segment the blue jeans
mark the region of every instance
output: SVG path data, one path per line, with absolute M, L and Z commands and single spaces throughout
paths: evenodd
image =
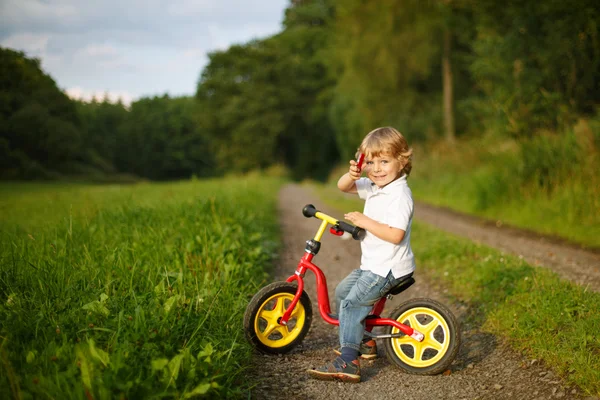
M 339 321 L 339 334 L 341 347 L 349 347 L 359 351 L 360 345 L 363 338 L 365 326 L 365 319 L 372 309 L 373 305 L 404 277 L 395 279 L 391 272 L 385 278 L 366 270 L 356 269 L 350 273 L 347 277 L 338 284 L 335 291 L 336 305 Z

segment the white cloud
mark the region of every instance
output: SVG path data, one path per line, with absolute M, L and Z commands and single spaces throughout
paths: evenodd
M 216 1 L 204 0 L 180 0 L 171 2 L 167 8 L 168 14 L 175 16 L 186 16 L 192 14 L 199 14 L 210 13 L 218 8 L 218 4 Z
M 138 96 L 160 95 L 166 92 L 173 94 L 192 94 L 195 90 L 198 79 L 208 60 L 207 53 L 217 50 L 224 50 L 233 44 L 242 44 L 256 38 L 263 38 L 279 32 L 284 10 L 290 0 L 110 0 L 94 1 L 72 0 L 0 0 L 0 45 L 23 51 L 29 56 L 40 58 L 44 71 L 53 77 L 59 86 L 88 97 L 98 93 L 103 96 L 104 90 L 88 90 L 92 88 L 108 89 L 110 93 Z
M 287 2 L 267 0 L 245 0 L 241 1 L 231 0 L 172 0 L 168 2 L 167 11 L 172 16 L 191 18 L 208 17 L 211 21 L 217 19 L 226 24 L 227 19 L 231 20 L 235 23 L 245 20 L 260 20 L 264 22 L 271 22 L 273 10 L 281 11 L 281 5 Z
M 20 33 L 16 33 L 6 38 L 1 42 L 2 46 L 11 48 L 21 50 L 33 55 L 41 55 L 45 53 L 47 48 L 50 37 L 48 34 Z
M 227 27 L 215 23 L 207 25 L 207 28 L 210 40 L 210 50 L 225 50 L 233 44 L 238 44 L 247 42 L 251 40 L 268 36 L 274 33 L 273 27 L 260 24 L 247 23 L 232 27 Z
M 206 56 L 206 50 L 199 48 L 189 48 L 185 50 L 184 49 L 183 54 L 184 58 L 193 59 L 202 58 Z
M 43 20 L 66 19 L 76 17 L 78 14 L 77 5 L 71 4 L 67 1 L 54 1 L 52 2 L 36 0 L 3 0 L 0 8 L 2 16 L 2 21 L 6 20 L 15 23 L 20 23 L 24 21 L 36 20 L 39 21 Z
M 111 45 L 104 44 L 102 45 L 88 45 L 83 49 L 83 53 L 89 56 L 96 57 L 115 57 L 119 55 L 119 51 L 115 47 Z
M 73 88 L 65 89 L 65 93 L 71 98 L 88 102 L 91 102 L 92 100 L 103 101 L 106 97 L 111 103 L 115 103 L 120 100 L 124 105 L 129 106 L 132 102 L 134 100 L 134 96 L 130 93 L 125 91 L 101 91 L 87 90 L 80 87 L 71 87 Z
M 109 69 L 119 73 L 129 73 L 141 70 L 139 60 L 136 60 L 134 56 L 129 56 L 127 48 L 118 47 L 110 44 L 89 44 L 75 52 L 71 58 L 71 62 L 91 73 L 107 73 Z

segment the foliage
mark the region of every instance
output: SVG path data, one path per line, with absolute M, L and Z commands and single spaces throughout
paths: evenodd
M 541 4 L 531 1 L 511 1 L 500 3 L 490 0 L 473 2 L 472 8 L 477 22 L 477 38 L 472 42 L 473 60 L 470 67 L 477 83 L 486 96 L 481 106 L 493 128 L 519 136 L 528 136 L 538 129 L 551 129 L 564 128 L 573 123 L 578 113 L 592 114 L 600 99 L 598 88 L 600 72 L 600 54 L 598 45 L 600 37 L 600 13 L 594 1 L 582 1 L 575 7 L 559 0 L 545 1 Z
M 325 176 L 328 169 L 338 158 L 327 115 L 328 100 L 325 93 L 332 82 L 328 76 L 324 62 L 330 10 L 326 2 L 308 2 L 288 9 L 285 22 L 286 28 L 284 32 L 264 40 L 256 40 L 247 44 L 232 46 L 228 50 L 212 53 L 199 81 L 196 96 L 200 103 L 202 127 L 213 140 L 212 152 L 215 156 L 217 170 L 222 173 L 230 171 L 247 171 L 254 168 L 263 168 L 275 163 L 284 163 L 291 169 L 293 176 L 299 178 L 316 172 L 317 176 Z
M 133 103 L 128 116 L 121 127 L 126 133 L 123 138 L 123 142 L 117 152 L 116 166 L 119 170 L 132 172 L 138 175 L 157 180 L 174 179 L 179 177 L 202 176 L 213 175 L 213 157 L 209 149 L 209 140 L 197 125 L 196 118 L 197 106 L 191 97 L 171 98 L 166 95 L 159 97 L 143 98 Z M 136 153 L 130 150 L 136 148 Z
M 242 381 L 240 374 L 250 357 L 251 350 L 243 338 L 241 317 L 247 301 L 264 279 L 275 250 L 276 228 L 273 210 L 279 181 L 275 179 L 239 178 L 215 181 L 195 181 L 165 184 L 140 184 L 128 187 L 119 186 L 39 185 L 2 186 L 2 236 L 0 250 L 0 391 L 16 398 L 146 398 L 153 397 L 186 398 L 206 393 L 217 398 L 242 397 L 250 383 Z
M 39 60 L 26 58 L 23 53 L 0 47 L 0 156 L 3 160 L 3 167 L 0 173 L 3 178 L 23 177 L 48 176 L 55 165 L 79 159 L 78 150 L 81 144 L 80 120 L 75 105 L 63 92 L 58 89 L 53 79 L 42 71 Z
M 272 82 L 279 59 L 273 48 L 261 42 L 256 41 L 247 45 L 236 45 L 226 51 L 211 53 L 209 65 L 204 69 L 198 87 L 197 98 L 200 102 L 202 128 L 209 132 L 214 141 L 211 150 L 215 157 L 217 172 L 224 173 L 230 171 L 246 172 L 254 168 L 266 167 L 275 161 L 277 137 L 283 129 L 283 116 L 280 110 L 280 99 L 277 92 L 277 88 Z
M 0 177 L 12 179 L 34 179 L 84 176 L 89 179 L 102 180 L 110 179 L 123 180 L 118 174 L 129 174 L 154 179 L 170 179 L 193 176 L 205 176 L 213 174 L 211 157 L 208 144 L 209 139 L 200 131 L 196 117 L 198 107 L 192 98 L 170 98 L 166 96 L 140 99 L 127 108 L 120 102 L 113 104 L 106 98 L 100 102 L 95 100 L 90 103 L 77 102 L 69 99 L 41 69 L 39 60 L 27 58 L 24 54 L 7 49 L 0 49 L 0 57 L 2 61 L 0 107 Z
M 338 77 L 331 108 L 331 118 L 335 128 L 338 145 L 342 151 L 345 159 L 350 158 L 364 135 L 377 126 L 392 125 L 413 137 L 419 136 L 424 138 L 428 131 L 437 131 L 440 123 L 441 109 L 436 104 L 441 104 L 440 47 L 437 39 L 443 23 L 439 8 L 434 2 L 405 1 L 400 8 L 397 1 L 365 2 L 347 0 L 338 3 L 336 10 L 336 27 L 331 52 L 335 56 L 330 59 L 331 67 Z
M 450 35 L 452 75 L 457 136 L 477 145 L 481 153 L 477 162 L 462 169 L 452 157 L 424 158 L 424 165 L 432 164 L 439 179 L 426 179 L 428 188 L 417 193 L 433 203 L 457 204 L 457 208 L 507 220 L 527 227 L 543 215 L 560 215 L 564 206 L 571 222 L 582 216 L 592 233 L 596 231 L 596 203 L 587 199 L 597 197 L 587 182 L 596 182 L 597 146 L 600 58 L 599 50 L 600 15 L 592 0 L 584 0 L 575 6 L 558 0 L 497 2 L 490 0 L 415 1 L 293 0 L 286 9 L 281 33 L 212 53 L 199 78 L 194 98 L 144 97 L 128 107 L 107 102 L 76 103 L 68 99 L 40 68 L 40 62 L 3 48 L 0 102 L 0 177 L 6 179 L 52 179 L 77 176 L 97 180 L 137 177 L 164 180 L 262 170 L 284 164 L 293 179 L 326 179 L 335 163 L 351 159 L 362 137 L 376 126 L 393 125 L 405 134 L 411 144 L 462 156 L 462 149 L 441 144 L 443 74 L 441 70 L 445 36 Z M 589 120 L 592 148 L 573 135 L 572 129 L 580 118 Z M 536 211 L 529 216 L 517 205 L 526 202 Z M 510 146 L 511 152 L 497 152 L 494 146 Z M 515 204 L 513 212 L 503 204 Z M 549 225 L 542 230 L 556 232 Z M 418 172 L 418 152 L 414 161 Z
M 574 127 L 557 134 L 550 132 L 535 137 L 518 140 L 494 137 L 462 139 L 454 147 L 443 144 L 420 146 L 414 150 L 418 161 L 411 175 L 411 187 L 416 197 L 430 203 L 448 207 L 535 231 L 568 239 L 575 242 L 594 247 L 600 247 L 599 191 L 600 185 L 597 172 L 600 168 L 597 117 L 590 120 L 582 120 Z
M 113 173 L 117 170 L 116 166 L 118 161 L 117 155 L 124 135 L 123 124 L 128 116 L 128 111 L 121 102 L 114 104 L 109 102 L 107 98 L 100 102 L 94 100 L 89 103 L 81 102 L 77 102 L 78 111 L 81 117 L 85 140 L 88 145 L 88 159 L 92 165 L 96 165 L 101 169 L 109 173 Z
M 333 127 L 328 116 L 328 111 L 331 101 L 331 90 L 336 79 L 330 76 L 327 67 L 329 57 L 328 46 L 334 12 L 333 2 L 327 0 L 302 2 L 300 6 L 288 8 L 284 22 L 286 29 L 274 38 L 285 54 L 285 66 L 282 70 L 282 76 L 280 92 L 285 93 L 286 126 L 279 140 L 279 147 L 284 158 L 284 162 L 292 168 L 292 177 L 298 179 L 309 176 L 315 179 L 325 180 L 331 167 L 339 160 L 339 151 L 333 135 Z

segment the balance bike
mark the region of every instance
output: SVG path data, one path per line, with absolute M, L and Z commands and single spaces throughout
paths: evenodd
M 311 301 L 304 289 L 304 277 L 307 270 L 312 271 L 316 277 L 318 303 L 320 316 L 329 324 L 339 325 L 338 319 L 331 313 L 326 278 L 322 270 L 311 261 L 319 252 L 323 235 L 329 224 L 331 234 L 340 236 L 347 232 L 356 240 L 361 240 L 366 234 L 365 230 L 334 218 L 319 211 L 310 203 L 303 208 L 303 215 L 308 218 L 314 217 L 322 221 L 318 230 L 314 237 L 306 242 L 305 253 L 298 264 L 295 273 L 284 282 L 271 283 L 255 294 L 246 309 L 244 317 L 244 329 L 247 340 L 260 352 L 271 354 L 280 354 L 287 353 L 300 344 L 308 332 L 312 321 L 312 310 Z M 380 317 L 387 299 L 408 289 L 416 280 L 410 275 L 401 281 L 376 303 L 365 321 L 365 336 L 383 341 L 385 351 L 388 359 L 407 373 L 422 375 L 434 375 L 445 371 L 453 361 L 460 347 L 460 335 L 459 326 L 454 315 L 446 306 L 432 299 L 422 298 L 410 299 L 391 311 L 388 318 Z M 382 333 L 372 333 L 373 327 L 385 327 Z

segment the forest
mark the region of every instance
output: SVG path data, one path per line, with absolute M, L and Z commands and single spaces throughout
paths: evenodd
M 332 182 L 345 172 L 363 136 L 378 126 L 393 126 L 404 134 L 415 152 L 409 185 L 417 201 L 484 218 L 476 223 L 493 230 L 508 226 L 546 235 L 541 240 L 600 252 L 600 14 L 597 0 L 570 2 L 555 0 L 289 0 L 279 33 L 210 53 L 187 97 L 163 95 L 140 98 L 128 104 L 105 97 L 89 102 L 71 99 L 43 67 L 42 61 L 22 52 L 0 46 L 0 393 L 17 398 L 248 398 L 257 381 L 249 377 L 255 352 L 243 338 L 243 313 L 253 294 L 277 273 L 275 265 L 285 259 L 283 238 L 290 213 L 277 213 L 280 191 L 294 179 L 341 213 L 362 206 L 343 197 Z M 506 250 L 495 250 L 472 238 L 460 238 L 416 220 L 412 241 L 424 283 L 460 309 L 465 347 L 458 367 L 443 373 L 441 380 L 485 377 L 484 386 L 468 385 L 507 398 L 520 393 L 497 375 L 536 378 L 552 396 L 570 398 L 600 394 L 599 296 L 583 279 L 596 266 L 568 262 L 578 284 Z M 269 369 L 267 383 L 275 391 L 296 390 Z M 512 368 L 497 362 L 505 353 L 505 342 L 524 355 L 523 361 L 510 355 Z M 289 371 L 297 376 L 298 364 L 293 355 L 277 360 L 295 365 Z M 564 382 L 572 392 L 557 391 Z
M 564 1 L 417 0 L 367 2 L 356 0 L 292 0 L 285 12 L 281 33 L 211 53 L 208 64 L 200 71 L 194 96 L 173 98 L 166 95 L 142 98 L 128 105 L 103 101 L 82 102 L 70 99 L 42 69 L 40 61 L 8 48 L 0 48 L 0 178 L 4 180 L 69 180 L 102 181 L 169 180 L 240 173 L 284 165 L 293 179 L 326 179 L 335 165 L 352 157 L 363 135 L 377 126 L 394 125 L 416 145 L 443 142 L 451 146 L 465 139 L 490 136 L 515 140 L 523 154 L 533 159 L 529 177 L 544 181 L 549 164 L 534 158 L 566 158 L 558 164 L 578 163 L 581 143 L 567 138 L 575 125 L 584 121 L 590 133 L 586 143 L 596 151 L 600 146 L 600 84 L 600 12 L 594 0 L 581 0 L 576 7 Z M 533 145 L 542 136 L 545 147 Z

